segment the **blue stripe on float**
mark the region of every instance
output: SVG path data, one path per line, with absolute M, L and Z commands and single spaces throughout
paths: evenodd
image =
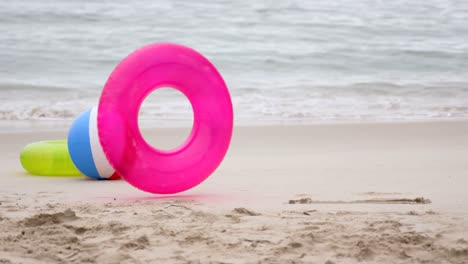
M 93 160 L 90 142 L 89 131 L 89 122 L 90 114 L 91 110 L 87 110 L 79 115 L 70 128 L 68 136 L 68 147 L 71 158 L 76 167 L 84 174 L 89 177 L 97 179 L 101 179 L 98 172 Z

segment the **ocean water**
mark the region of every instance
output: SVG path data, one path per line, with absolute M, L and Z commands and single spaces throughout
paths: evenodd
M 284 0 L 193 1 L 129 0 L 74 1 L 70 0 L 19 0 L 15 1 L 0 1 L 0 120 L 71 120 L 82 111 L 96 104 L 102 88 L 111 72 L 121 59 L 137 48 L 153 42 L 174 42 L 189 46 L 199 51 L 212 61 L 225 79 L 232 95 L 236 124 L 303 124 L 328 121 L 374 121 L 460 119 L 468 119 L 468 0 L 335 0 L 300 1 Z M 166 93 L 155 101 L 146 102 L 140 118 L 169 126 L 175 121 L 183 121 L 192 118 L 186 101 L 172 93 Z

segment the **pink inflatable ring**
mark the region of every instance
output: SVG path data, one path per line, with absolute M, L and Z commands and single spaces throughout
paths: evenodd
M 164 43 L 148 45 L 135 51 L 121 61 L 111 74 L 101 94 L 98 109 L 98 130 L 100 142 L 110 164 L 124 179 L 134 186 L 144 191 L 161 194 L 177 193 L 192 188 L 206 179 L 220 164 L 226 153 L 231 139 L 233 126 L 233 111 L 229 92 L 223 79 L 214 66 L 204 57 L 192 49 L 180 45 Z M 184 143 L 176 149 L 165 151 L 154 148 L 143 139 L 138 124 L 138 114 L 142 103 L 148 94 L 161 87 L 172 87 L 183 93 L 190 101 L 194 115 L 193 127 L 190 135 Z

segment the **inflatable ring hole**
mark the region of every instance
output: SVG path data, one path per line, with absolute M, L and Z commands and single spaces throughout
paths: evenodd
M 189 137 L 192 130 L 194 116 L 192 106 L 187 97 L 180 91 L 171 87 L 160 87 L 155 90 L 146 97 L 139 110 L 138 119 L 138 123 L 141 134 L 146 142 L 154 148 L 160 150 L 167 151 L 175 149 L 182 145 Z

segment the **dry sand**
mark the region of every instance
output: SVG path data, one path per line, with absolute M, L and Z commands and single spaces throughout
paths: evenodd
M 317 125 L 291 127 L 236 127 L 231 149 L 221 167 L 206 181 L 196 188 L 178 195 L 158 196 L 141 192 L 123 181 L 95 181 L 77 178 L 36 177 L 25 174 L 18 160 L 19 151 L 25 144 L 40 140 L 65 138 L 67 131 L 16 133 L 0 132 L 1 158 L 0 165 L 0 263 L 275 263 L 468 263 L 468 122 Z M 167 129 L 156 134 L 171 143 L 182 132 L 178 129 Z

